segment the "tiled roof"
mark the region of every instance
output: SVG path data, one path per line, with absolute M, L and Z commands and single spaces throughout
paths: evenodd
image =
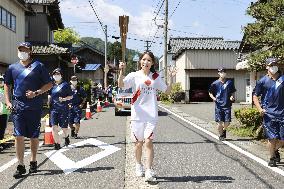
M 178 57 L 183 51 L 188 50 L 238 50 L 240 46 L 241 42 L 242 41 L 226 41 L 222 38 L 171 38 L 169 42 L 171 48 L 169 52 L 170 53 L 174 54 L 174 58 Z
M 81 70 L 88 71 L 95 71 L 102 65 L 100 64 L 86 64 L 85 68 Z
M 25 0 L 26 3 L 35 4 L 48 4 L 53 3 L 58 1 L 56 0 Z
M 59 46 L 52 44 L 48 45 L 36 45 L 32 46 L 32 53 L 35 54 L 65 54 L 69 53 L 69 52 L 68 48 L 59 47 Z

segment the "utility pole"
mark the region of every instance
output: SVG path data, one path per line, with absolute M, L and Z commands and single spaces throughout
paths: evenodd
M 146 51 L 149 51 L 149 49 L 151 46 L 149 44 L 151 41 L 146 40 L 146 42 L 145 40 L 146 44 L 145 48 L 146 46 Z
M 107 59 L 107 25 L 104 26 L 105 40 L 105 73 L 104 71 L 105 77 L 105 84 L 104 85 L 106 86 L 104 86 L 106 90 L 107 84 L 107 73 L 109 69 L 108 70 Z
M 163 59 L 164 67 L 164 74 L 165 82 L 167 82 L 167 41 L 168 25 L 168 0 L 165 0 L 165 11 L 164 26 L 164 61 Z

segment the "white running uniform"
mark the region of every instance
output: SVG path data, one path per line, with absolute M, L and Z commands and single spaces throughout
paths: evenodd
M 154 129 L 153 124 L 155 126 L 158 119 L 157 95 L 158 90 L 164 92 L 167 90 L 167 86 L 161 77 L 156 73 L 150 73 L 149 75 L 145 75 L 142 71 L 137 71 L 129 74 L 123 80 L 125 89 L 132 88 L 133 92 L 134 91 L 132 100 L 131 111 L 131 126 L 133 134 L 140 140 L 142 138 L 138 134 L 144 133 L 144 139 L 150 137 L 145 135 L 145 134 L 149 135 L 149 131 L 147 126 L 148 124 L 152 131 L 150 134 L 152 137 Z M 143 123 L 135 124 L 139 122 Z M 143 126 L 140 125 L 145 125 Z M 148 132 L 143 132 L 146 131 Z

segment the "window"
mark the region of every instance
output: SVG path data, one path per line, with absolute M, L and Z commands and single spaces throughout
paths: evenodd
M 2 8 L 2 12 L 1 16 L 2 14 L 1 19 L 1 24 L 5 26 L 7 26 L 7 11 L 6 10 Z
M 16 16 L 12 15 L 11 18 L 11 27 L 12 31 L 16 32 Z
M 7 25 L 6 25 L 10 30 L 11 28 L 11 13 L 7 12 Z
M 1 7 L 0 8 L 0 24 L 13 31 L 16 32 L 16 16 L 9 12 L 5 9 Z

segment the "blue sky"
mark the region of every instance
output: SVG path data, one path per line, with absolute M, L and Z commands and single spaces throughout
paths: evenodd
M 254 20 L 246 14 L 246 10 L 252 0 L 169 0 L 169 37 L 222 37 L 226 40 L 241 40 L 243 35 L 242 31 L 242 27 Z M 103 25 L 108 25 L 108 36 L 119 36 L 118 16 L 123 15 L 128 15 L 130 20 L 129 27 L 128 37 L 132 39 L 127 39 L 127 47 L 141 52 L 145 50 L 145 40 L 153 41 L 151 48 L 155 55 L 159 57 L 163 54 L 163 28 L 158 28 L 156 24 L 161 25 L 163 20 L 164 7 L 163 6 L 159 14 L 155 13 L 161 6 L 162 0 L 96 0 L 91 1 L 95 8 Z M 104 41 L 104 35 L 101 27 L 95 14 L 92 10 L 88 0 L 60 0 L 60 7 L 63 20 L 65 27 L 71 27 L 80 34 L 81 38 L 86 36 L 102 38 Z M 107 39 L 112 42 L 115 40 L 110 37 Z M 156 23 L 152 20 L 156 17 Z

